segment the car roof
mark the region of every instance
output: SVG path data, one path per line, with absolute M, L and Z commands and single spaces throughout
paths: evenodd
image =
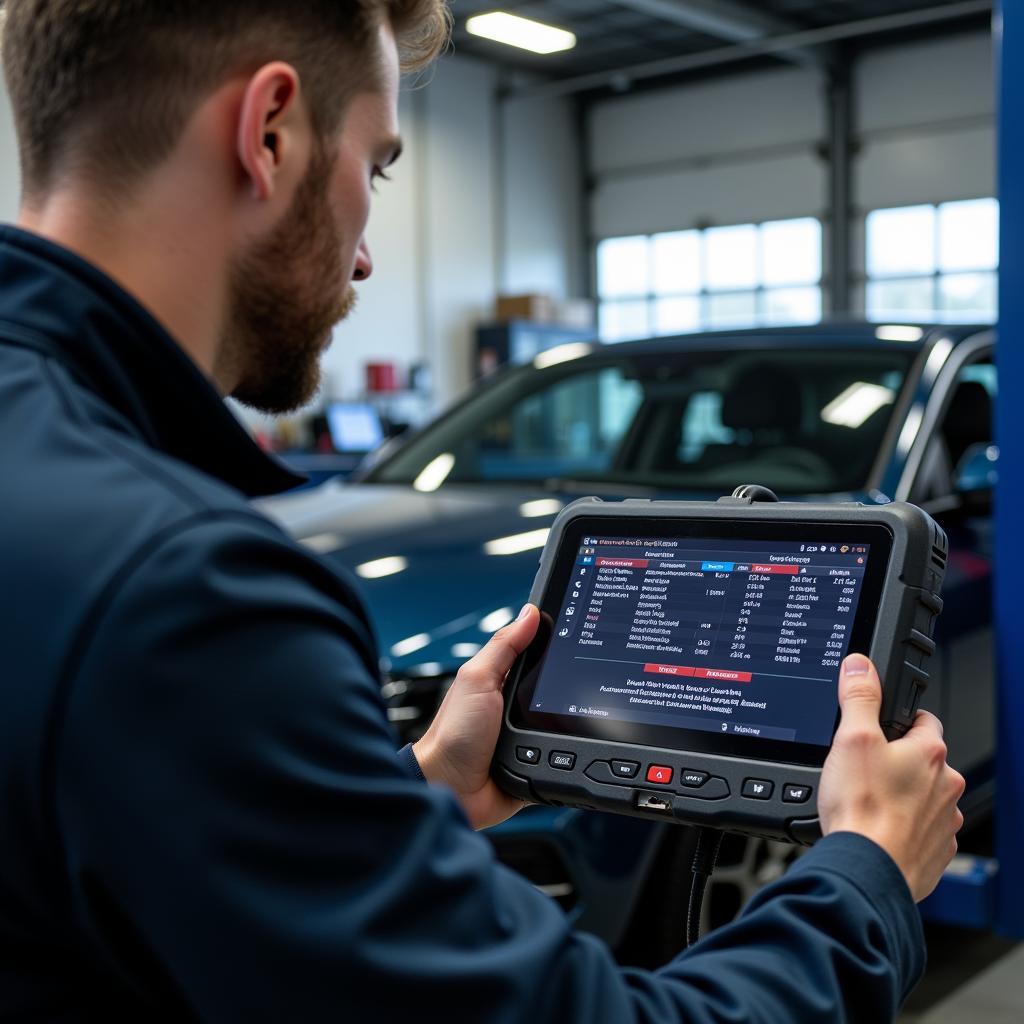
M 938 335 L 947 338 L 955 345 L 992 328 L 992 324 L 933 324 L 915 323 L 881 324 L 858 321 L 833 321 L 815 325 L 798 327 L 764 327 L 739 330 L 693 333 L 602 345 L 591 354 L 591 358 L 614 353 L 624 355 L 663 355 L 667 352 L 682 352 L 713 348 L 812 348 L 840 344 L 847 347 L 881 350 L 919 351 Z M 912 338 L 914 330 L 920 330 L 920 337 Z

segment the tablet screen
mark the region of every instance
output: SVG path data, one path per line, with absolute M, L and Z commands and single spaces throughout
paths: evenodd
M 885 528 L 810 527 L 806 524 L 742 525 L 748 536 L 736 536 L 738 525 L 703 525 L 705 535 L 688 531 L 656 536 L 605 532 L 593 521 L 587 530 L 568 531 L 544 606 L 549 624 L 543 652 L 528 666 L 517 700 L 521 718 L 563 732 L 698 749 L 795 759 L 798 763 L 821 763 L 838 722 L 837 680 L 841 661 L 851 649 L 867 650 L 880 591 L 879 562 L 884 570 L 890 547 Z

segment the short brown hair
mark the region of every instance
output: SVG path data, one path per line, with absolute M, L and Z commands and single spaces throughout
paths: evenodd
M 446 0 L 8 0 L 2 6 L 2 60 L 19 141 L 23 186 L 27 196 L 44 194 L 70 165 L 98 177 L 109 186 L 127 186 L 169 154 L 199 102 L 230 77 L 278 58 L 294 65 L 300 74 L 315 130 L 323 138 L 338 126 L 348 97 L 373 84 L 378 28 L 387 22 L 395 34 L 403 70 L 418 70 L 432 61 L 446 44 L 451 20 Z

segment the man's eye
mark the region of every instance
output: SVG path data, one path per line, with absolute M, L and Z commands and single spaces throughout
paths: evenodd
M 374 167 L 371 176 L 371 190 L 377 192 L 376 183 L 377 180 L 390 181 L 392 180 L 388 174 L 379 167 Z

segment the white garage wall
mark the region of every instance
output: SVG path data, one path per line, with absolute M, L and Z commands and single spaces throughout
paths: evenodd
M 605 100 L 592 107 L 589 120 L 589 158 L 596 185 L 591 197 L 589 231 L 592 242 L 604 237 L 808 215 L 828 216 L 828 168 L 818 149 L 827 139 L 825 80 L 815 71 L 783 68 Z M 862 217 L 873 208 L 995 195 L 994 87 L 991 37 L 982 31 L 928 42 L 876 49 L 860 59 L 853 69 L 855 138 L 853 173 L 853 278 L 862 274 Z
M 995 93 L 991 37 L 984 32 L 910 46 L 878 50 L 860 60 L 856 74 L 856 116 L 861 150 L 856 169 L 855 198 L 861 210 L 921 202 L 970 198 L 995 194 Z
M 815 72 L 782 69 L 604 101 L 593 109 L 590 121 L 590 161 L 597 183 L 592 199 L 590 228 L 593 238 L 805 215 L 823 215 L 826 198 L 826 174 L 815 147 L 825 134 L 823 87 Z
M 16 217 L 20 195 L 20 174 L 12 115 L 3 79 L 0 75 L 0 222 L 11 221 Z
M 501 108 L 501 132 L 503 216 L 500 226 L 501 291 L 512 294 L 546 292 L 560 299 L 579 295 L 582 272 L 581 204 L 577 123 L 572 100 L 509 99 Z
M 532 290 L 566 295 L 579 260 L 579 195 L 569 101 L 514 101 L 499 114 L 496 69 L 479 61 L 444 58 L 427 84 L 402 94 L 400 119 L 406 152 L 391 173 L 393 181 L 379 183 L 367 235 L 375 268 L 372 278 L 359 287 L 360 299 L 355 316 L 338 328 L 334 344 L 324 360 L 326 396 L 351 397 L 362 389 L 366 361 L 392 360 L 404 367 L 426 360 L 433 368 L 436 405 L 444 404 L 469 384 L 473 326 L 490 315 L 496 290 Z M 7 100 L 0 83 L 0 221 L 16 216 L 19 190 L 15 140 Z

